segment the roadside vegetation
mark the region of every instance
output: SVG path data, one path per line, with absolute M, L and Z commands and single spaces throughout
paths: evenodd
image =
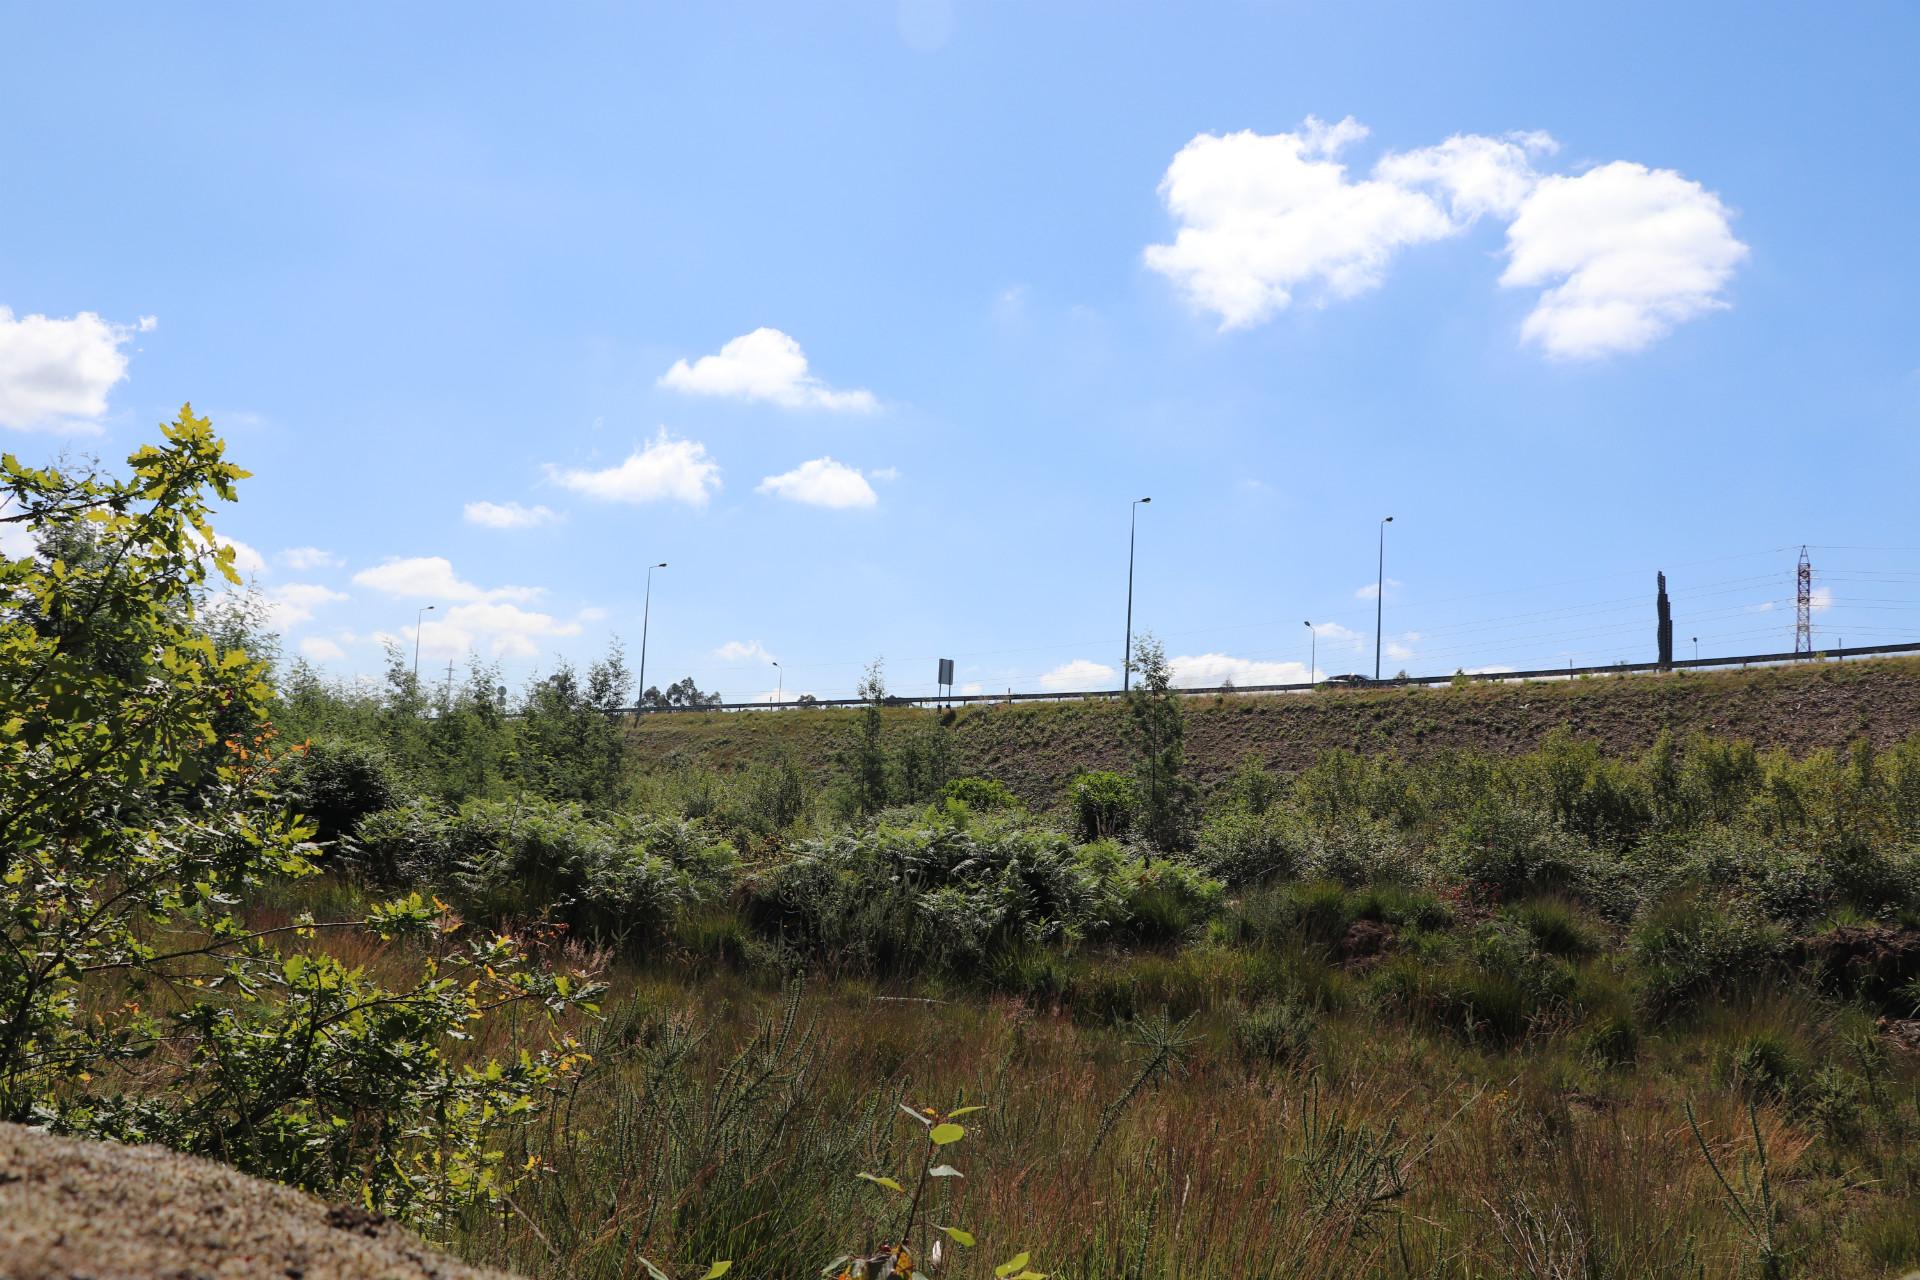
M 1223 777 L 1190 767 L 1190 716 L 1151 637 L 1139 646 L 1124 757 L 1089 761 L 1047 794 L 959 764 L 952 717 L 885 715 L 885 670 L 876 663 L 826 757 L 769 752 L 730 772 L 655 749 L 616 713 L 633 689 L 621 652 L 507 692 L 489 668 L 428 688 L 396 654 L 381 685 L 339 684 L 300 664 L 279 668 L 242 598 L 203 580 L 227 569 L 202 505 L 240 481 L 205 422 L 187 411 L 126 480 L 5 467 L 8 494 L 38 521 L 35 553 L 0 563 L 0 887 L 0 1119 L 171 1145 L 402 1217 L 472 1258 L 549 1276 L 1243 1276 L 1882 1276 L 1920 1263 L 1920 740 L 1794 754 L 1731 738 L 1663 733 L 1629 753 L 1562 730 L 1531 750 L 1326 751 L 1284 774 L 1252 755 Z

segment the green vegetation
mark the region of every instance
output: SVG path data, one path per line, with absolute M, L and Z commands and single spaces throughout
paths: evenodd
M 962 759 L 959 718 L 894 714 L 876 663 L 857 712 L 709 717 L 825 725 L 815 749 L 760 750 L 723 771 L 614 713 L 629 682 L 621 653 L 509 693 L 484 666 L 431 692 L 396 657 L 381 688 L 331 684 L 300 664 L 273 677 L 244 609 L 208 610 L 203 490 L 228 497 L 237 478 L 204 423 L 187 412 L 125 482 L 6 468 L 9 494 L 39 519 L 39 552 L 4 564 L 0 646 L 0 904 L 8 921 L 0 967 L 0 1104 L 8 1118 L 173 1145 L 402 1215 L 473 1257 L 551 1276 L 901 1274 L 1072 1276 L 1875 1276 L 1920 1264 L 1920 1061 L 1920 738 L 1796 753 L 1703 734 L 1658 733 L 1626 752 L 1563 728 L 1523 751 L 1322 752 L 1286 773 L 1245 752 L 1201 786 L 1190 761 L 1199 713 L 1177 700 L 1150 638 L 1135 656 L 1141 686 L 1122 704 L 1129 754 L 1084 760 L 1047 790 Z

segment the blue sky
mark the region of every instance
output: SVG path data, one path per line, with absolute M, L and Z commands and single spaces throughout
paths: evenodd
M 1128 500 L 1142 495 L 1134 625 L 1158 632 L 1189 683 L 1299 679 L 1314 618 L 1321 673 L 1371 669 L 1376 530 L 1387 513 L 1386 667 L 1425 673 L 1651 657 L 1653 571 L 1668 570 L 1683 653 L 1790 648 L 1797 545 L 1813 543 L 1823 643 L 1920 640 L 1920 555 L 1911 523 L 1920 401 L 1920 238 L 1911 233 L 1920 189 L 1920 13 L 1909 4 L 1541 6 L 886 3 L 834 5 L 15 6 L 0 45 L 0 446 L 34 460 L 77 449 L 117 459 L 188 398 L 256 475 L 219 527 L 257 555 L 256 587 L 276 600 L 288 647 L 343 675 L 378 669 L 381 635 L 411 644 L 417 608 L 431 603 L 423 664 L 497 657 L 511 681 L 640 637 L 644 565 L 667 560 L 655 578 L 647 673 L 748 698 L 783 689 L 842 695 L 876 656 L 902 691 L 930 688 L 939 655 L 981 690 L 1111 684 L 1123 644 Z

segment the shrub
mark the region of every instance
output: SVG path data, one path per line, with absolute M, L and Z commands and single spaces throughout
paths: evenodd
M 1779 927 L 1756 918 L 1750 908 L 1737 903 L 1718 905 L 1695 891 L 1667 900 L 1650 909 L 1629 938 L 1629 951 L 1638 969 L 1643 1003 L 1653 1012 L 1665 1014 L 1689 1009 L 1706 995 L 1765 979 L 1774 969 L 1785 948 L 1785 935 Z
M 1102 770 L 1082 773 L 1072 780 L 1069 793 L 1078 836 L 1084 842 L 1121 838 L 1130 831 L 1140 803 L 1138 788 L 1132 780 L 1118 773 Z
M 1508 916 L 1526 930 L 1539 950 L 1555 956 L 1576 958 L 1590 955 L 1598 951 L 1598 942 L 1575 908 L 1564 900 L 1550 898 L 1532 900 L 1511 909 Z
M 1259 811 L 1235 809 L 1211 817 L 1201 828 L 1195 854 L 1196 861 L 1212 875 L 1235 887 L 1292 877 L 1299 867 L 1299 837 L 1292 822 L 1278 810 Z
M 1609 1012 L 1596 1015 L 1581 1028 L 1577 1038 L 1578 1049 L 1588 1060 L 1603 1068 L 1618 1068 L 1632 1065 L 1638 1058 L 1640 1039 L 1639 1029 L 1630 1016 L 1619 1013 Z
M 1018 811 L 1023 807 L 1017 796 L 1003 784 L 993 779 L 969 777 L 953 779 L 947 782 L 941 792 L 941 799 L 958 801 L 975 813 L 983 813 L 1013 810 Z
M 1311 1049 L 1316 1023 L 1314 1012 L 1292 997 L 1284 1000 L 1266 1001 L 1237 1013 L 1231 1027 L 1230 1036 L 1235 1053 L 1249 1069 L 1288 1066 L 1305 1060 Z
M 321 738 L 310 741 L 303 750 L 283 765 L 280 775 L 281 790 L 288 803 L 314 826 L 316 840 L 328 844 L 352 833 L 362 818 L 396 803 L 401 791 L 392 762 L 382 747 L 347 739 Z

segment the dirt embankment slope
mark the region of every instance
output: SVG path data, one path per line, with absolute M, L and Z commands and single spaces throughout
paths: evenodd
M 251 1178 L 223 1165 L 155 1148 L 57 1138 L 38 1130 L 0 1123 L 0 1276 L 8 1280 L 207 1280 L 230 1277 L 275 1280 L 513 1280 L 506 1273 L 475 1269 L 439 1253 L 406 1231 L 354 1208 L 336 1208 L 289 1188 Z
M 1843 745 L 1863 734 L 1882 747 L 1920 731 L 1920 659 L 1899 658 L 1708 673 L 1694 672 L 1452 687 L 1324 691 L 1313 693 L 1188 698 L 1190 768 L 1204 786 L 1217 781 L 1250 752 L 1278 771 L 1297 770 L 1329 747 L 1420 756 L 1459 747 L 1501 753 L 1529 750 L 1562 725 L 1618 754 L 1642 751 L 1665 728 L 1684 736 L 1700 731 L 1801 754 Z M 997 778 L 1033 802 L 1050 803 L 1074 774 L 1088 768 L 1126 767 L 1125 705 L 1115 701 L 970 705 L 951 713 L 956 772 Z M 823 780 L 856 730 L 857 710 L 822 709 L 768 713 L 687 713 L 646 717 L 632 729 L 632 741 L 644 769 L 700 764 L 731 772 L 790 752 Z M 887 734 L 895 741 L 940 713 L 909 708 L 887 709 Z

